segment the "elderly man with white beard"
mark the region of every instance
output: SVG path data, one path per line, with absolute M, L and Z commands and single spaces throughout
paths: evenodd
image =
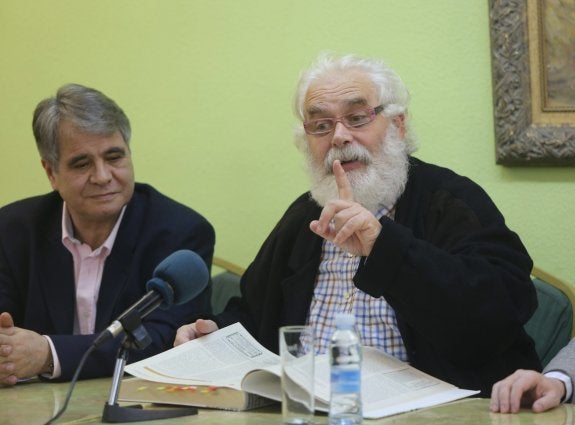
M 503 217 L 487 194 L 476 183 L 447 169 L 424 162 L 410 155 L 416 150 L 416 139 L 408 121 L 408 93 L 401 79 L 382 61 L 349 55 L 339 57 L 322 55 L 300 78 L 295 100 L 296 112 L 301 122 L 296 131 L 296 144 L 305 155 L 311 180 L 311 190 L 294 201 L 269 235 L 241 280 L 241 296 L 231 300 L 222 314 L 201 319 L 178 330 L 175 346 L 239 321 L 268 349 L 278 352 L 278 328 L 285 325 L 310 324 L 315 330 L 318 354 L 326 351 L 334 326 L 334 316 L 340 312 L 353 312 L 362 344 L 375 347 L 419 369 L 459 387 L 478 390 L 487 398 L 494 383 L 519 368 L 540 370 L 533 342 L 522 328 L 537 306 L 535 289 L 530 279 L 532 262 L 518 236 L 507 227 Z

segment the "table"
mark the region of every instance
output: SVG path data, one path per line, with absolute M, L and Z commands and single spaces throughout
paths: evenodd
M 365 420 L 364 425 L 427 425 L 431 424 L 450 425 L 474 424 L 489 425 L 551 425 L 574 424 L 575 405 L 564 405 L 545 413 L 537 414 L 524 410 L 517 414 L 493 414 L 488 411 L 489 399 L 465 399 L 459 401 L 431 408 L 375 420 Z M 0 388 L 0 425 L 35 425 L 45 423 L 63 403 L 69 388 L 69 383 L 29 382 L 6 388 Z M 102 411 L 108 397 L 111 378 L 81 381 L 77 383 L 66 412 L 55 422 L 59 424 L 101 424 Z M 235 412 L 218 410 L 200 409 L 198 415 L 144 422 L 130 422 L 134 424 L 179 425 L 268 425 L 281 424 L 280 404 L 246 412 Z M 327 417 L 323 414 L 315 414 L 315 424 L 327 424 Z M 159 408 L 155 406 L 145 406 L 149 408 Z

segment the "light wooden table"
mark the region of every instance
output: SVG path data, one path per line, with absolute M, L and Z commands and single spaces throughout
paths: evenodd
M 493 414 L 488 411 L 489 399 L 466 399 L 444 405 L 376 420 L 364 420 L 365 425 L 379 424 L 424 425 L 434 424 L 447 425 L 480 425 L 553 425 L 574 424 L 575 410 L 573 405 L 565 405 L 541 414 L 534 414 L 526 409 L 518 414 Z M 7 388 L 0 388 L 0 425 L 33 425 L 44 424 L 64 402 L 69 387 L 69 383 L 54 383 L 32 382 Z M 97 379 L 78 382 L 76 386 L 67 410 L 55 423 L 60 424 L 101 424 L 102 411 L 108 397 L 111 379 Z M 136 424 L 177 425 L 181 424 L 192 425 L 268 425 L 281 424 L 280 404 L 270 407 L 244 412 L 236 412 L 216 410 L 200 409 L 197 415 L 176 418 L 142 422 L 130 422 Z M 315 414 L 315 424 L 327 424 L 327 417 L 322 414 Z

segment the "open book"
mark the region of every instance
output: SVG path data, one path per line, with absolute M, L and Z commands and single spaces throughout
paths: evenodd
M 125 370 L 139 379 L 127 378 L 122 382 L 119 399 L 123 401 L 155 402 L 237 410 L 241 410 L 262 405 L 267 400 L 281 400 L 281 370 L 279 356 L 262 347 L 245 329 L 241 324 L 237 323 L 149 358 L 126 366 Z M 463 390 L 424 373 L 372 347 L 363 347 L 362 380 L 362 394 L 364 418 L 378 418 L 453 401 L 478 393 L 478 391 Z M 330 392 L 328 354 L 315 356 L 315 410 L 327 412 Z

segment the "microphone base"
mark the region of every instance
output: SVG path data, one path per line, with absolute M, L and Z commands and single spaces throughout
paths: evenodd
M 138 347 L 134 340 L 134 336 L 131 332 L 127 332 L 126 336 L 119 348 L 118 352 L 108 400 L 105 404 L 102 416 L 102 422 L 107 423 L 120 423 L 172 418 L 197 414 L 198 410 L 194 407 L 170 408 L 153 410 L 151 409 L 143 409 L 141 405 L 127 406 L 120 406 L 117 402 L 124 370 L 128 357 L 128 352 L 131 347 Z M 144 333 L 147 336 L 145 328 L 141 326 Z
M 197 414 L 198 412 L 197 408 L 193 407 L 179 408 L 170 408 L 155 410 L 143 409 L 141 405 L 129 406 L 120 406 L 117 404 L 110 404 L 106 403 L 104 407 L 102 418 L 102 422 L 107 423 L 120 423 L 172 418 Z

